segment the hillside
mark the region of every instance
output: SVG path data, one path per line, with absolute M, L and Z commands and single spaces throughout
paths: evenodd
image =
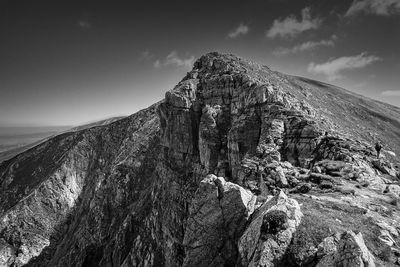
M 36 129 L 43 129 L 42 127 L 38 127 L 32 130 L 36 130 L 36 133 L 31 133 L 32 131 L 29 127 L 25 128 L 18 128 L 15 130 L 8 130 L 6 134 L 0 129 L 0 132 L 4 133 L 0 136 L 0 148 L 2 148 L 2 143 L 5 149 L 0 149 L 0 162 L 10 159 L 19 154 L 46 141 L 51 138 L 59 134 L 74 131 L 79 131 L 90 128 L 99 126 L 103 126 L 124 118 L 122 117 L 113 117 L 111 118 L 94 122 L 74 127 L 69 126 L 59 127 L 53 127 L 52 130 L 53 131 L 41 132 Z M 12 140 L 11 144 L 6 145 L 8 144 L 10 139 Z
M 124 118 L 123 116 L 118 116 L 120 117 L 113 117 L 106 119 L 89 123 L 78 126 L 68 129 L 68 131 L 79 131 L 90 128 L 100 126 L 104 126 L 114 122 L 120 120 Z
M 28 148 L 36 145 L 45 139 L 53 136 L 56 134 L 66 130 L 71 127 L 65 126 L 47 126 L 41 127 L 0 127 L 0 162 L 6 159 L 8 159 L 24 151 Z
M 399 182 L 400 142 L 400 109 L 350 92 L 328 84 L 275 72 L 267 67 L 231 55 L 209 53 L 196 61 L 192 70 L 171 90 L 166 92 L 164 100 L 125 118 L 107 124 L 64 133 L 38 145 L 0 164 L 0 266 L 320 266 L 394 266 L 400 263 L 400 232 Z M 385 147 L 377 160 L 374 144 L 379 140 Z

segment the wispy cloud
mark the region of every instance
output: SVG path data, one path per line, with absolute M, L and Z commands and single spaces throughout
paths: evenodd
M 386 90 L 388 91 L 384 91 L 380 94 L 384 96 L 395 97 L 400 97 L 400 90 Z
M 242 35 L 246 35 L 249 31 L 249 27 L 246 25 L 242 23 L 237 27 L 237 28 L 232 31 L 228 33 L 228 37 L 234 39 L 240 37 Z
M 354 0 L 351 5 L 347 11 L 345 15 L 347 16 L 351 16 L 359 13 L 372 14 L 378 15 L 385 16 L 400 14 L 400 0 Z
M 307 7 L 301 10 L 301 20 L 297 20 L 296 15 L 291 15 L 281 20 L 279 19 L 274 20 L 273 24 L 266 34 L 268 38 L 285 37 L 293 37 L 305 31 L 313 29 L 317 29 L 321 24 L 321 19 L 317 18 L 312 18 L 310 13 L 310 9 L 311 8 Z
M 308 72 L 315 74 L 322 74 L 326 76 L 329 81 L 337 80 L 343 77 L 341 73 L 342 71 L 347 70 L 362 68 L 367 66 L 381 59 L 379 57 L 371 55 L 367 55 L 366 53 L 362 53 L 355 56 L 342 57 L 330 60 L 324 63 L 316 64 L 313 62 L 308 65 Z
M 327 47 L 331 47 L 335 46 L 335 42 L 337 38 L 334 34 L 330 39 L 317 41 L 310 41 L 299 44 L 294 46 L 290 48 L 284 47 L 280 47 L 271 52 L 275 55 L 284 55 L 297 53 L 316 49 L 320 47 L 326 46 Z
M 77 26 L 82 29 L 85 30 L 91 29 L 92 28 L 92 24 L 87 20 L 83 19 L 81 19 L 77 21 Z
M 153 59 L 154 58 L 154 54 L 149 51 L 150 50 L 146 50 L 142 52 L 140 56 L 140 60 L 149 61 Z
M 161 60 L 157 60 L 153 63 L 155 68 L 159 68 L 165 66 L 170 66 L 183 67 L 189 69 L 193 66 L 195 59 L 194 55 L 189 57 L 183 58 L 185 57 L 180 57 L 176 51 L 173 51 L 167 55 L 165 59 Z

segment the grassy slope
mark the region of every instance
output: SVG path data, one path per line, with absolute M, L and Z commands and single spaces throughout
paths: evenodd
M 332 131 L 341 133 L 345 136 L 356 139 L 362 139 L 373 145 L 378 140 L 384 145 L 384 149 L 395 152 L 398 158 L 393 160 L 399 161 L 400 149 L 400 108 L 356 94 L 339 87 L 316 81 L 300 77 L 296 77 L 279 74 L 287 78 L 290 86 L 299 88 L 301 90 L 291 90 L 299 99 L 303 99 L 317 110 L 318 115 L 326 119 L 325 122 Z

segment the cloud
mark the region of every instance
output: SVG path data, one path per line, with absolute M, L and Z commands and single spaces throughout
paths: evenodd
M 156 60 L 154 63 L 154 67 L 157 68 L 163 67 L 166 66 L 171 66 L 182 67 L 190 69 L 193 65 L 196 57 L 192 56 L 185 58 L 179 57 L 177 52 L 176 51 L 172 51 L 171 53 L 167 55 L 167 57 L 163 60 Z
M 82 29 L 85 30 L 91 29 L 92 27 L 91 23 L 90 23 L 86 20 L 80 19 L 82 20 L 78 20 L 77 22 L 77 26 Z
M 313 62 L 308 65 L 308 72 L 315 74 L 322 74 L 326 76 L 329 81 L 337 80 L 343 77 L 341 74 L 342 71 L 366 67 L 367 66 L 377 61 L 381 60 L 380 58 L 372 55 L 366 55 L 366 53 L 362 53 L 355 56 L 342 57 L 330 60 L 324 63 L 316 64 Z
M 242 35 L 246 35 L 249 31 L 249 27 L 246 25 L 242 23 L 236 28 L 236 29 L 228 33 L 228 37 L 233 39 L 237 38 Z
M 380 94 L 382 95 L 385 96 L 394 97 L 392 96 L 396 97 L 400 97 L 400 90 L 386 90 L 388 91 L 384 91 Z
M 313 29 L 317 29 L 321 24 L 321 19 L 317 18 L 311 18 L 310 9 L 311 8 L 307 7 L 302 9 L 301 16 L 301 20 L 297 20 L 297 19 L 293 14 L 287 17 L 282 20 L 274 20 L 273 24 L 266 34 L 268 38 L 283 37 L 293 37 L 305 31 Z
M 81 15 L 76 22 L 77 27 L 78 27 L 83 30 L 88 30 L 92 28 L 91 19 L 90 15 L 87 13 L 83 13 L 85 14 L 81 14 Z
M 140 58 L 141 60 L 148 61 L 152 60 L 154 58 L 154 54 L 149 51 L 150 50 L 146 50 L 142 52 Z
M 347 11 L 345 15 L 350 16 L 355 15 L 359 13 L 372 14 L 378 15 L 385 16 L 400 14 L 400 0 L 354 0 L 351 5 Z
M 331 38 L 331 39 L 316 41 L 310 41 L 302 43 L 290 48 L 281 47 L 276 49 L 272 52 L 275 55 L 280 55 L 295 54 L 295 53 L 307 51 L 316 49 L 319 47 L 328 46 L 332 47 L 335 46 L 335 41 L 337 38 L 334 34 Z

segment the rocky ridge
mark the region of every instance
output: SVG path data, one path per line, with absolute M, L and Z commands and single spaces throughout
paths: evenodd
M 107 125 L 60 135 L 5 162 L 0 167 L 0 266 L 23 266 L 296 266 L 387 266 L 400 264 L 398 199 L 400 191 L 398 166 L 400 149 L 400 109 L 357 96 L 336 87 L 305 79 L 281 74 L 261 65 L 230 55 L 210 53 L 196 61 L 193 68 L 176 87 L 166 93 L 165 100 L 131 116 Z M 377 160 L 372 146 L 376 140 L 384 142 L 387 153 Z

